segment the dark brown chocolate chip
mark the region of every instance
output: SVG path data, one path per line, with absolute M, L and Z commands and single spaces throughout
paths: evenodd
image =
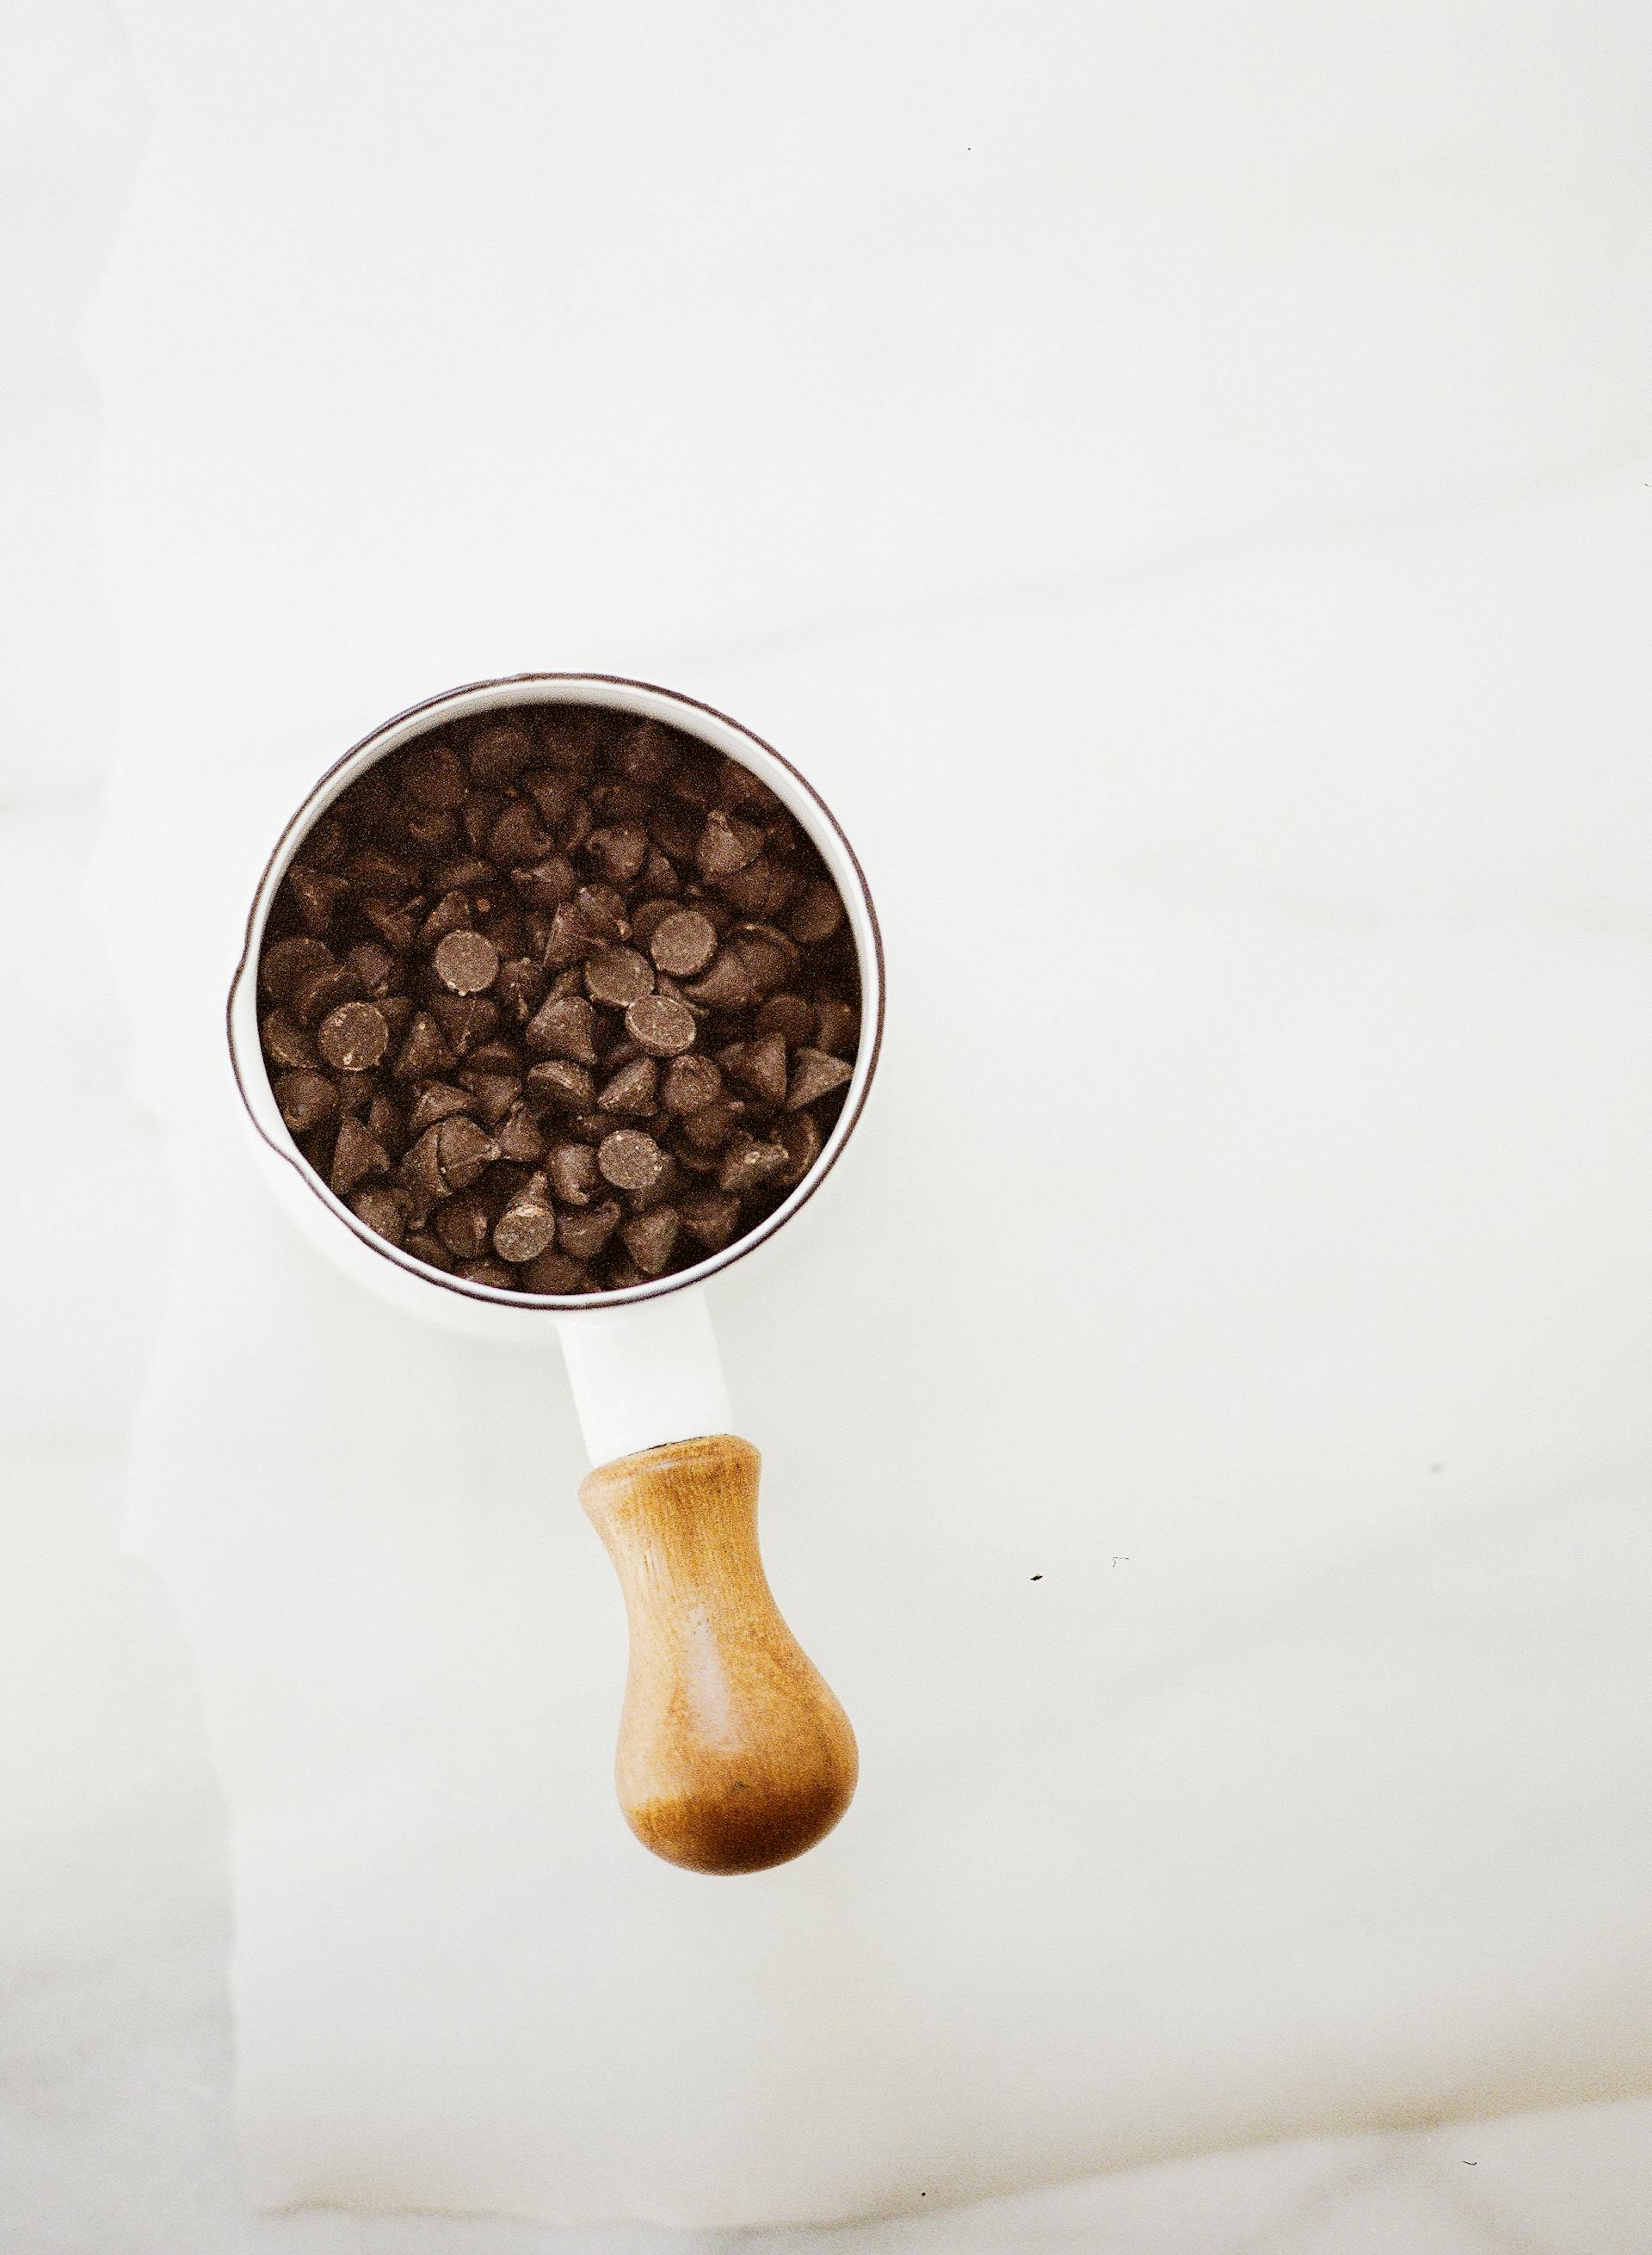
M 301 981 L 334 962 L 333 952 L 320 938 L 310 936 L 295 936 L 276 940 L 265 947 L 259 965 L 259 984 L 264 994 L 276 1001 L 288 1001 Z
M 696 847 L 695 858 L 701 874 L 710 879 L 745 868 L 763 851 L 763 833 L 755 824 L 714 808 L 707 816 Z
M 467 1071 L 462 1077 L 464 1085 L 474 1094 L 480 1118 L 491 1133 L 496 1131 L 521 1099 L 524 1081 L 519 1075 L 485 1071 Z
M 482 726 L 471 741 L 467 754 L 470 774 L 475 784 L 489 788 L 508 785 L 533 757 L 534 744 L 526 728 L 516 722 L 496 722 Z
M 531 1261 L 554 1244 L 558 1223 L 544 1174 L 538 1174 L 511 1199 L 493 1230 L 494 1249 L 503 1261 L 519 1265 Z
M 691 1151 L 704 1153 L 721 1150 L 744 1114 L 745 1106 L 738 1102 L 716 1101 L 692 1111 L 683 1118 L 678 1132 L 685 1147 Z
M 340 1004 L 321 1021 L 317 1034 L 317 1044 L 327 1063 L 341 1071 L 366 1071 L 381 1063 L 389 1048 L 389 1027 L 382 1012 L 370 1001 L 351 1001 Z
M 557 1220 L 557 1242 L 565 1254 L 580 1261 L 594 1259 L 607 1245 L 621 1220 L 621 1209 L 611 1198 L 581 1210 L 559 1212 Z
M 796 1111 L 844 1085 L 851 1078 L 852 1067 L 845 1061 L 812 1047 L 803 1047 L 797 1051 L 785 1100 L 788 1108 Z
M 678 742 L 666 727 L 651 720 L 642 720 L 621 736 L 613 751 L 614 766 L 630 782 L 652 787 L 663 782 L 676 766 L 679 756 Z
M 584 970 L 585 984 L 592 1000 L 622 1010 L 653 990 L 654 974 L 647 958 L 634 948 L 611 945 L 601 948 L 587 961 Z
M 393 1187 L 370 1183 L 355 1192 L 348 1200 L 353 1212 L 373 1232 L 394 1245 L 401 1246 L 407 1233 L 408 1208 L 406 1199 Z
M 349 833 L 346 824 L 336 811 L 329 811 L 320 817 L 305 837 L 298 851 L 298 858 L 302 864 L 317 868 L 330 868 L 342 860 L 348 847 Z
M 589 1145 L 580 1143 L 559 1143 L 550 1152 L 546 1163 L 549 1184 L 554 1198 L 567 1206 L 582 1207 L 589 1204 L 599 1191 L 600 1177 L 595 1152 Z
M 716 952 L 718 933 L 707 917 L 699 910 L 690 908 L 671 910 L 657 922 L 647 939 L 648 949 L 657 968 L 675 978 L 687 979 L 704 970 Z
M 628 1008 L 625 1022 L 629 1036 L 645 1050 L 657 1057 L 674 1057 L 692 1048 L 697 1035 L 697 1019 L 687 1003 L 662 994 L 644 995 Z
M 342 964 L 334 964 L 308 973 L 299 980 L 291 997 L 291 1009 L 301 1024 L 313 1029 L 340 1003 L 359 997 L 360 983 L 353 971 Z
M 443 1200 L 434 1210 L 432 1226 L 441 1241 L 459 1261 L 474 1261 L 484 1255 L 490 1235 L 492 1218 L 489 1199 L 475 1190 Z
M 637 1129 L 620 1128 L 606 1136 L 598 1149 L 598 1166 L 604 1178 L 617 1188 L 643 1192 L 655 1186 L 664 1171 L 665 1156 L 652 1136 Z
M 272 1086 L 284 1122 L 295 1135 L 306 1133 L 333 1115 L 337 1107 L 337 1094 L 331 1081 L 317 1071 L 299 1070 L 278 1075 Z
M 550 997 L 526 1027 L 524 1037 L 529 1048 L 536 1052 L 567 1057 L 592 1066 L 597 1062 L 596 1015 L 591 1001 L 580 995 L 563 994 Z
M 495 1132 L 502 1159 L 516 1163 L 537 1162 L 545 1155 L 545 1139 L 525 1103 L 517 1102 Z
M 636 1267 L 646 1277 L 657 1277 L 668 1268 L 678 1233 L 678 1214 L 671 1205 L 660 1205 L 632 1217 L 621 1224 L 620 1235 Z
M 602 1088 L 597 1098 L 598 1107 L 606 1113 L 648 1117 L 656 1109 L 658 1068 L 654 1057 L 643 1056 L 623 1063 Z
M 717 1178 L 720 1189 L 738 1197 L 745 1196 L 776 1180 L 786 1170 L 787 1155 L 784 1148 L 777 1143 L 759 1140 L 742 1131 L 734 1136 L 721 1162 Z
M 422 1261 L 446 1273 L 451 1273 L 456 1266 L 452 1255 L 431 1230 L 424 1228 L 410 1228 L 403 1242 L 406 1250 Z
M 493 861 L 508 868 L 534 865 L 551 854 L 556 841 L 530 800 L 517 798 L 507 803 L 489 833 L 487 850 Z
M 463 995 L 478 994 L 492 985 L 500 967 L 500 954 L 493 941 L 477 931 L 455 929 L 442 938 L 435 949 L 433 961 L 437 973 L 451 992 Z
M 545 945 L 543 960 L 546 969 L 554 972 L 579 964 L 589 956 L 597 943 L 577 908 L 571 903 L 565 903 L 555 909 Z
M 520 776 L 517 787 L 532 800 L 543 820 L 553 829 L 559 829 L 572 812 L 579 797 L 579 779 L 566 772 L 548 768 L 536 768 Z
M 594 830 L 585 841 L 583 850 L 599 864 L 609 883 L 624 887 L 636 878 L 644 865 L 650 847 L 647 832 L 637 823 L 627 820 Z
M 685 984 L 684 992 L 692 1001 L 714 1009 L 729 1010 L 746 1008 L 757 998 L 749 974 L 739 954 L 730 945 L 720 947 L 707 972 L 701 978 Z
M 781 915 L 796 893 L 798 881 L 791 871 L 772 863 L 763 855 L 746 868 L 718 880 L 720 892 L 730 905 L 744 917 L 759 919 L 770 919 Z
M 518 898 L 529 908 L 550 911 L 573 898 L 578 884 L 573 864 L 564 854 L 552 853 L 529 866 L 512 868 L 510 879 Z
M 812 1046 L 830 1055 L 852 1057 L 858 1039 L 859 1015 L 853 1002 L 830 997 L 820 1000 L 816 1006 L 816 1023 Z
M 710 1191 L 697 1191 L 680 1199 L 677 1208 L 682 1226 L 709 1253 L 720 1251 L 733 1240 L 740 1218 L 740 1200 L 731 1194 Z
M 460 1264 L 458 1274 L 465 1281 L 501 1289 L 517 1289 L 519 1281 L 513 1271 L 500 1261 L 489 1258 Z
M 453 748 L 440 741 L 427 741 L 412 748 L 404 757 L 400 775 L 401 788 L 422 807 L 450 812 L 460 806 L 469 785 L 464 765 Z
M 735 1081 L 770 1105 L 778 1106 L 785 1101 L 787 1092 L 787 1054 L 785 1043 L 779 1034 L 770 1034 L 736 1046 L 736 1055 L 727 1062 Z
M 571 1059 L 552 1058 L 532 1067 L 526 1077 L 526 1093 L 530 1104 L 553 1110 L 581 1111 L 589 1109 L 594 1104 L 595 1086 L 590 1069 Z
M 383 999 L 397 981 L 399 967 L 397 959 L 383 944 L 376 940 L 364 940 L 349 948 L 344 960 L 359 980 L 365 996 L 376 1000 Z
M 631 931 L 625 897 L 611 885 L 599 882 L 580 886 L 575 896 L 574 903 L 587 929 L 600 941 L 622 942 L 630 938 Z
M 375 847 L 366 847 L 353 854 L 348 865 L 348 875 L 359 892 L 404 901 L 418 889 L 420 868 L 416 860 Z
M 761 1036 L 777 1033 L 790 1048 L 815 1039 L 816 1006 L 797 993 L 784 993 L 771 996 L 757 1012 L 753 1022 L 755 1033 Z
M 722 1092 L 722 1076 L 717 1065 L 704 1056 L 687 1055 L 674 1058 L 666 1068 L 661 1086 L 661 1100 L 667 1111 L 680 1114 L 691 1114 L 714 1102 Z
M 415 945 L 422 911 L 413 907 L 377 899 L 365 899 L 361 903 L 361 913 L 386 945 L 398 955 L 405 955 Z
M 484 996 L 442 994 L 432 997 L 431 1011 L 454 1054 L 464 1057 L 489 1040 L 498 1029 L 501 1016 L 496 1005 Z
M 290 868 L 285 882 L 285 892 L 306 932 L 319 936 L 327 929 L 339 900 L 348 889 L 347 879 L 302 867 Z
M 805 944 L 819 944 L 832 937 L 842 924 L 844 913 L 841 900 L 836 888 L 826 879 L 814 879 L 806 883 L 791 905 L 786 921 L 792 938 Z
M 443 1120 L 476 1109 L 476 1101 L 473 1093 L 439 1079 L 422 1083 L 409 1115 L 409 1133 L 416 1138 Z
M 317 1052 L 310 1036 L 286 1009 L 278 1008 L 266 1014 L 260 1029 L 265 1057 L 272 1067 L 286 1070 L 314 1070 L 318 1062 Z
M 468 890 L 459 887 L 449 887 L 445 890 L 423 921 L 418 932 L 418 942 L 423 948 L 431 949 L 449 934 L 473 927 L 473 911 Z
M 788 1164 L 784 1171 L 776 1178 L 780 1186 L 790 1188 L 803 1179 L 819 1155 L 823 1144 L 819 1128 L 811 1113 L 803 1110 L 783 1116 L 771 1129 L 772 1137 L 786 1150 Z
M 413 1146 L 403 1165 L 406 1173 L 416 1184 L 438 1197 L 468 1189 L 500 1155 L 498 1147 L 471 1118 L 457 1113 L 429 1129 Z
M 555 1249 L 543 1253 L 527 1267 L 520 1281 L 520 1286 L 532 1292 L 556 1297 L 587 1294 L 594 1289 L 589 1272 L 582 1263 Z

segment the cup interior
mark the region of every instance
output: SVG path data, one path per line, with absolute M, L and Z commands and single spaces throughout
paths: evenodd
M 377 1255 L 431 1286 L 502 1307 L 564 1313 L 644 1301 L 703 1281 L 751 1253 L 787 1222 L 816 1191 L 841 1153 L 862 1112 L 881 1048 L 884 1001 L 883 957 L 877 919 L 864 873 L 841 826 L 813 786 L 784 755 L 732 719 L 692 699 L 654 685 L 595 674 L 531 674 L 471 685 L 438 695 L 395 716 L 353 747 L 323 776 L 288 822 L 260 879 L 249 915 L 244 948 L 232 984 L 228 1011 L 229 1048 L 239 1090 L 254 1130 L 342 1226 Z M 745 766 L 773 791 L 811 837 L 842 898 L 858 963 L 861 995 L 861 1037 L 845 1101 L 814 1162 L 782 1204 L 720 1251 L 666 1275 L 621 1289 L 565 1296 L 508 1289 L 461 1278 L 425 1264 L 368 1228 L 310 1166 L 281 1116 L 260 1046 L 257 1008 L 257 968 L 264 931 L 279 886 L 306 833 L 329 806 L 366 770 L 412 739 L 446 723 L 550 704 L 598 706 L 666 724 Z

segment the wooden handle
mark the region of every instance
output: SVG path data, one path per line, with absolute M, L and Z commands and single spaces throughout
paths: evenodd
M 593 1471 L 581 1486 L 580 1500 L 615 1563 L 623 1590 L 629 1626 L 629 1668 L 615 1772 L 625 1819 L 645 1846 L 669 1861 L 700 1872 L 729 1874 L 764 1869 L 801 1854 L 834 1826 L 851 1800 L 859 1768 L 855 1740 L 846 1714 L 778 1613 L 764 1573 L 756 1535 L 760 1452 L 732 1435 L 682 1441 L 622 1458 Z

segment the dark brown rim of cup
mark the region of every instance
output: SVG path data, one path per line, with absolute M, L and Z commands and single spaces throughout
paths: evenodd
M 232 1071 L 250 1125 L 269 1149 L 286 1164 L 327 1211 L 370 1251 L 423 1282 L 467 1299 L 529 1313 L 559 1314 L 633 1304 L 704 1282 L 755 1250 L 794 1217 L 836 1164 L 861 1115 L 881 1054 L 885 1005 L 885 966 L 881 928 L 865 872 L 843 827 L 812 783 L 790 760 L 742 723 L 701 700 L 655 683 L 595 672 L 538 671 L 459 685 L 419 701 L 385 720 L 354 744 L 320 777 L 281 831 L 256 887 L 226 1004 L 226 1031 Z M 370 1231 L 326 1185 L 289 1138 L 280 1140 L 268 1132 L 248 1091 L 235 1036 L 234 1010 L 273 890 L 272 874 L 323 810 L 315 804 L 337 776 L 379 739 L 454 699 L 538 685 L 600 685 L 664 699 L 689 713 L 699 712 L 754 746 L 788 774 L 838 844 L 856 881 L 868 918 L 876 1004 L 869 1025 L 863 1020 L 856 1066 L 858 1083 L 814 1165 L 782 1205 L 728 1247 L 684 1270 L 624 1289 L 574 1296 L 532 1295 L 475 1284 L 431 1268 Z M 533 701 L 517 698 L 500 709 Z

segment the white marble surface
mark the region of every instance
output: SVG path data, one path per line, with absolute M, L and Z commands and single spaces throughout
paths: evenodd
M 875 2248 L 1638 2250 L 1651 2211 L 1652 1985 L 1642 1886 L 1651 1240 L 1647 39 L 1631 8 L 854 11 L 100 8 L 10 1 L 4 1120 L 13 1273 L 32 1280 L 9 1320 L 0 2201 L 8 2254 L 745 2244 L 746 2234 L 319 2214 L 255 2217 L 231 2160 L 226 1986 L 232 1849 L 253 2191 L 706 2225 L 900 2211 L 833 2237 Z M 362 1665 L 362 1614 L 297 1608 L 280 1481 L 332 1429 L 272 1411 L 259 1324 L 302 1308 L 323 1345 L 353 1323 L 258 1226 L 220 1155 L 213 1006 L 246 855 L 332 749 L 406 698 L 471 671 L 566 661 L 654 674 L 728 705 L 817 771 L 862 847 L 889 926 L 898 1021 L 854 1193 L 857 1217 L 788 1268 L 792 1319 L 731 1291 L 730 1359 L 785 1479 L 771 1538 L 869 1750 L 861 1808 L 833 1847 L 731 1924 L 607 1860 L 601 1699 L 558 1745 L 559 1828 L 502 1815 L 543 1740 L 480 1778 L 468 1851 L 403 1879 L 364 1860 L 433 1838 L 467 1726 L 526 1692 L 547 1665 L 518 1636 L 479 1687 L 465 1630 L 530 1560 L 561 1603 L 584 1591 L 551 1518 L 513 1513 L 454 1581 L 455 1531 L 425 1500 L 419 1556 L 400 1561 L 371 1513 L 350 1522 L 390 1619 L 446 1614 L 422 1682 L 446 1715 L 388 1823 L 359 1782 L 397 1724 Z M 1054 1202 L 967 1194 L 981 1139 L 1014 1144 L 1026 1097 L 979 1076 L 950 1170 L 920 1170 L 979 1041 L 962 974 L 1083 1120 L 1084 1160 Z M 695 1961 L 735 1975 L 738 2043 L 674 2086 L 629 1981 Z M 547 1492 L 576 1462 L 566 1408 L 476 1370 L 423 1387 L 433 1463 L 461 1429 L 454 1379 L 491 1391 L 503 1466 L 537 1457 Z M 971 946 L 984 870 L 1087 967 L 1076 994 Z M 168 1561 L 207 1672 L 207 1717 L 230 1757 L 227 1833 L 186 1647 L 116 1515 Z M 288 1596 L 250 1639 L 214 1575 L 247 1544 L 290 1569 Z M 117 747 L 95 867 L 105 952 L 76 892 Z M 831 1367 L 855 1421 L 829 1421 L 796 1358 Z M 376 1339 L 394 1405 L 427 1349 Z M 855 1256 L 908 1248 L 868 1308 Z M 789 2011 L 755 1973 L 751 1936 L 788 1967 Z M 500 1893 L 477 1844 L 510 1844 L 519 1886 Z M 255 1254 L 263 1317 L 228 1323 Z

